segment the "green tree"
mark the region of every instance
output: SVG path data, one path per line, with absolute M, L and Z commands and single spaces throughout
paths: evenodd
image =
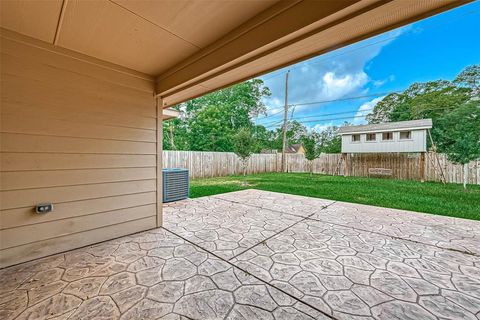
M 459 106 L 439 119 L 436 127 L 432 130 L 437 133 L 437 143 L 442 152 L 446 153 L 449 160 L 455 163 L 462 164 L 464 168 L 464 183 L 463 183 L 465 190 L 468 180 L 468 164 L 469 162 L 480 158 L 480 102 L 477 100 Z
M 321 152 L 321 151 L 318 145 L 318 133 L 314 131 L 313 131 L 308 134 L 304 135 L 301 140 L 305 151 L 305 157 L 309 162 L 309 170 L 312 175 L 313 173 L 313 161 L 319 157 Z
M 176 119 L 171 119 L 163 122 L 163 148 L 166 150 L 189 150 L 188 140 L 188 136 L 186 133 L 187 128 L 184 121 L 180 118 L 174 118 Z
M 478 94 L 478 90 L 480 86 L 480 65 L 474 65 L 466 67 L 456 78 L 455 77 L 454 83 L 458 85 L 463 87 L 470 88 L 474 91 L 473 94 Z
M 435 119 L 442 115 L 446 110 L 454 105 L 470 100 L 470 89 L 459 87 L 448 81 L 441 80 L 424 83 L 414 83 L 408 89 L 401 93 L 393 93 L 388 95 L 377 104 L 372 111 L 365 119 L 370 123 L 376 123 L 411 120 L 429 117 Z
M 225 152 L 229 151 L 233 151 L 233 143 L 232 139 L 237 129 L 233 124 L 232 126 L 231 118 L 233 118 L 231 111 L 227 110 L 228 106 L 222 105 L 207 105 L 198 112 L 194 118 L 190 120 L 188 125 L 189 129 L 189 142 L 190 150 L 199 151 L 221 151 Z
M 257 143 L 251 131 L 247 128 L 240 128 L 234 136 L 233 140 L 234 150 L 235 154 L 241 159 L 243 168 L 243 174 L 245 177 L 249 158 L 253 153 Z
M 206 95 L 183 103 L 176 107 L 183 112 L 182 118 L 173 120 L 170 124 L 164 126 L 164 141 L 165 149 L 171 149 L 174 145 L 179 150 L 216 151 L 233 151 L 233 137 L 240 128 L 250 128 L 254 127 L 253 118 L 267 111 L 262 98 L 270 96 L 270 90 L 264 86 L 263 81 L 258 79 L 253 79 Z M 170 125 L 174 126 L 174 137 L 172 146 Z
M 432 139 L 436 142 L 444 137 L 448 132 L 448 127 L 440 126 L 439 121 L 445 116 L 452 112 L 456 109 L 472 101 L 478 101 L 480 93 L 479 87 L 480 83 L 480 65 L 473 65 L 465 68 L 452 82 L 445 80 L 439 80 L 422 83 L 414 83 L 406 91 L 399 93 L 393 93 L 387 96 L 375 106 L 373 110 L 366 118 L 369 123 L 391 122 L 429 118 L 433 121 Z M 448 152 L 444 148 L 444 144 L 438 144 L 438 152 Z
M 320 152 L 325 153 L 341 153 L 341 137 L 337 134 L 338 130 L 338 126 L 330 126 L 320 132 L 318 136 L 318 141 Z
M 257 142 L 255 150 L 255 153 L 259 153 L 263 150 L 273 150 L 277 149 L 276 146 L 275 135 L 275 131 L 269 130 L 263 126 L 262 125 L 258 125 L 253 128 L 253 134 Z
M 480 65 L 473 65 L 467 67 L 458 74 L 454 81 L 440 80 L 432 81 L 424 83 L 414 83 L 409 88 L 402 92 L 389 94 L 376 104 L 373 110 L 366 118 L 369 123 L 377 123 L 395 121 L 400 121 L 427 118 L 432 118 L 434 123 L 445 113 L 450 111 L 453 107 L 461 105 L 473 99 L 478 99 L 480 92 Z
M 307 134 L 307 128 L 302 124 L 296 120 L 292 120 L 287 123 L 287 132 L 286 137 L 287 141 L 287 145 L 297 144 L 301 143 L 302 137 Z M 273 149 L 281 151 L 283 147 L 283 126 L 275 129 L 272 133 L 271 141 L 268 145 Z

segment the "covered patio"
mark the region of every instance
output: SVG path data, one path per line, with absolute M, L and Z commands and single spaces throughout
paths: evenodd
M 471 2 L 471 0 L 362 0 L 318 1 L 310 0 L 216 1 L 44 0 L 1 0 L 0 5 L 0 76 L 1 80 L 0 165 L 0 268 L 162 226 L 162 162 L 163 120 L 176 116 L 171 107 L 196 97 L 336 49 Z M 40 204 L 50 212 L 38 210 Z
M 0 319 L 274 319 L 371 318 L 478 318 L 480 309 L 479 223 L 258 191 L 248 191 L 162 205 L 162 120 L 176 115 L 164 110 L 193 98 L 342 47 L 471 2 L 467 0 L 344 0 L 340 1 L 278 0 L 253 1 L 1 0 L 0 5 L 0 107 Z
M 0 270 L 2 282 L 0 306 L 2 319 L 107 319 L 111 318 L 134 319 L 421 319 L 479 319 L 480 313 L 480 222 L 369 206 L 255 190 L 248 190 L 170 203 L 164 207 L 164 227 L 131 235 Z

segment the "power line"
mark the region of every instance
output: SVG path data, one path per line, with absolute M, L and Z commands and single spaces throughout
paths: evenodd
M 270 128 L 270 127 L 274 128 L 272 127 L 276 127 L 284 122 L 282 121 L 284 120 L 279 120 L 281 121 L 278 121 L 274 123 L 273 124 L 268 126 L 264 126 L 266 128 Z M 259 126 L 263 126 L 263 125 L 257 125 Z
M 260 120 L 268 118 L 275 116 L 284 112 L 283 108 L 282 110 L 279 111 L 263 117 L 262 118 L 258 118 L 255 120 Z
M 368 116 L 368 114 L 366 115 L 362 115 L 346 117 L 339 117 L 324 119 L 318 119 L 303 121 L 297 121 L 302 124 L 306 123 L 319 122 L 329 121 L 338 120 L 342 120 L 354 118 L 363 118 L 367 116 Z M 446 107 L 442 108 L 432 108 L 424 109 L 421 111 L 432 111 L 449 109 L 453 109 L 455 107 Z M 274 125 L 268 125 L 270 126 L 265 126 L 265 128 L 268 128 L 276 126 Z
M 363 118 L 367 116 L 368 115 L 363 115 L 359 116 L 341 117 L 330 118 L 324 119 L 320 119 L 301 121 L 297 121 L 302 124 L 315 122 L 319 122 L 339 120 L 349 119 L 356 118 Z M 277 127 L 275 125 L 271 125 L 269 126 L 265 126 L 265 128 Z
M 404 91 L 391 91 L 389 92 L 373 93 L 368 95 L 349 97 L 330 100 L 316 101 L 312 102 L 298 103 L 290 105 L 291 106 L 303 106 L 319 104 L 341 101 L 353 100 L 363 98 L 378 96 L 386 95 L 394 93 L 399 93 Z
M 366 109 L 360 110 L 357 109 L 341 112 L 332 113 L 320 114 L 305 116 L 292 118 L 289 120 L 295 120 L 308 118 L 319 117 L 335 115 L 351 113 L 372 111 L 375 108 L 370 108 Z M 270 125 L 268 124 L 279 122 L 277 121 L 273 121 L 269 122 L 260 124 L 258 125 Z
M 323 119 L 317 119 L 302 121 L 297 121 L 302 124 L 316 122 L 332 121 L 337 120 L 342 120 L 356 118 L 363 118 L 367 116 L 368 116 L 368 114 L 366 115 L 362 115 L 346 117 L 338 117 Z M 452 109 L 456 107 L 451 107 L 435 108 L 429 108 L 423 109 L 420 111 L 430 111 L 443 110 Z M 277 126 L 274 124 L 271 125 L 265 126 L 265 128 L 269 128 Z
M 319 101 L 308 102 L 302 103 L 291 104 L 287 105 L 290 107 L 294 106 L 295 107 L 301 107 L 309 105 L 322 104 L 336 102 L 341 101 L 345 101 L 358 99 L 372 97 L 386 95 L 394 93 L 399 93 L 403 91 L 389 91 L 391 92 L 386 92 L 374 93 L 367 95 L 349 97 L 336 99 Z M 261 118 L 257 118 L 256 121 L 272 117 L 281 113 L 285 111 L 282 110 L 281 111 L 271 114 Z
M 328 121 L 339 120 L 357 118 L 363 118 L 367 116 L 368 115 L 361 115 L 357 116 L 343 117 L 330 118 L 324 119 L 320 119 L 301 121 L 297 121 L 302 124 L 307 123 L 317 122 L 322 121 Z M 271 126 L 266 126 L 266 128 L 273 127 Z

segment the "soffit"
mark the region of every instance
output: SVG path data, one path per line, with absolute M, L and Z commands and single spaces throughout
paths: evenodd
M 124 0 L 111 0 L 114 2 L 141 17 L 165 29 L 197 47 L 202 48 L 223 36 L 233 29 L 267 8 L 274 4 L 278 0 L 244 1 L 227 1 L 223 0 L 205 1 L 184 1 L 174 0 L 154 1 L 136 0 L 138 1 Z
M 198 48 L 173 34 L 130 12 L 110 1 L 79 1 L 69 0 L 66 5 L 63 19 L 56 44 L 59 46 L 149 74 L 158 74 L 172 64 L 176 63 L 196 52 Z
M 22 0 L 0 0 L 0 23 L 2 27 L 48 42 L 53 43 L 57 26 L 59 19 L 62 6 L 62 0 L 46 0 L 42 1 Z

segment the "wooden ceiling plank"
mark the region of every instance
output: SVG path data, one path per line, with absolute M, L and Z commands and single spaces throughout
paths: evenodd
M 46 42 L 53 43 L 56 29 L 62 5 L 62 0 L 45 0 L 41 1 L 21 0 L 0 0 L 0 26 L 17 32 L 26 35 L 39 39 Z
M 159 24 L 153 20 L 148 19 L 143 15 L 140 14 L 135 11 L 130 9 L 130 6 L 134 4 L 139 4 L 140 2 L 141 1 L 136 2 L 132 1 L 120 2 L 121 1 L 108 0 L 112 3 L 131 13 L 144 20 L 158 27 L 175 37 L 177 37 L 182 40 L 186 42 L 199 49 L 202 49 L 197 45 L 189 40 L 174 32 L 173 32 Z M 148 2 L 149 7 L 149 11 L 153 10 L 152 9 L 151 6 L 154 5 L 162 5 L 169 2 L 165 2 L 159 1 L 157 2 Z
M 88 55 L 152 75 L 158 74 L 172 65 L 186 58 L 196 52 L 198 48 L 190 44 L 142 18 L 107 0 L 97 1 L 89 1 L 69 0 L 57 45 Z
M 110 0 L 134 13 L 191 43 L 200 48 L 202 48 L 220 38 L 235 28 L 269 7 L 279 0 L 243 1 L 159 1 L 138 0 L 134 1 L 128 0 Z
M 63 0 L 61 9 L 59 17 L 55 34 L 53 44 L 56 45 L 58 44 L 58 40 L 62 24 L 66 7 L 67 5 L 68 0 Z

